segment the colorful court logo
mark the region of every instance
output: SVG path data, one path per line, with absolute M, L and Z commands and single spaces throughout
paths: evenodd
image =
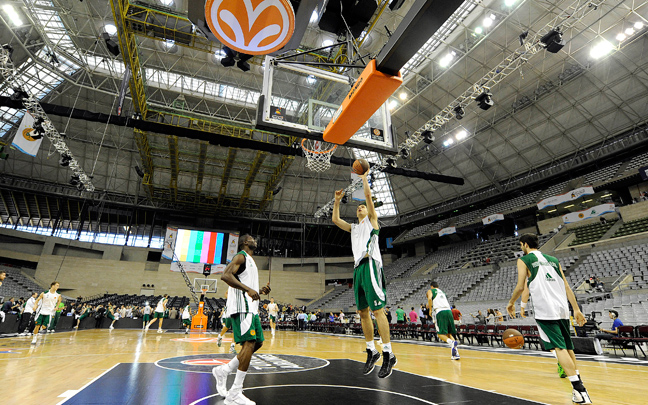
M 289 0 L 241 0 L 237 1 L 217 0 L 207 0 L 205 10 L 205 19 L 211 31 L 224 45 L 241 53 L 252 55 L 262 55 L 271 53 L 282 48 L 289 41 L 293 34 L 295 25 L 295 17 L 293 8 Z
M 249 366 L 248 373 L 257 374 L 268 374 L 306 371 L 321 368 L 327 366 L 329 362 L 323 359 L 295 355 L 271 354 L 261 354 L 259 355 L 253 355 Z M 232 354 L 203 354 L 199 355 L 175 357 L 157 361 L 155 365 L 162 368 L 179 371 L 199 373 L 211 373 L 213 367 L 227 363 L 235 356 Z

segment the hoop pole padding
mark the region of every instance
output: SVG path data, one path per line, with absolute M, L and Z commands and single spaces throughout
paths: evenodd
M 358 131 L 398 88 L 403 82 L 401 72 L 396 76 L 389 75 L 376 70 L 376 60 L 372 59 L 353 86 L 325 130 L 322 138 L 329 143 L 343 144 L 347 141 Z

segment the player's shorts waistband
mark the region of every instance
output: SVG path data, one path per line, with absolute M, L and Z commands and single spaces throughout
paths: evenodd
M 354 269 L 354 270 L 359 268 L 362 265 L 369 262 L 370 257 L 364 257 L 359 261 L 357 266 Z

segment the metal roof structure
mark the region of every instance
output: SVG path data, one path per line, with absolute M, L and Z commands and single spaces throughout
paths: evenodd
M 262 57 L 254 57 L 249 72 L 221 66 L 221 46 L 195 34 L 187 17 L 187 1 L 24 0 L 4 3 L 13 7 L 14 14 L 0 8 L 0 43 L 14 46 L 13 63 L 43 102 L 67 111 L 80 110 L 115 117 L 122 78 L 128 69 L 136 73 L 123 107 L 128 116 L 139 112 L 144 120 L 166 125 L 167 134 L 56 114 L 48 116 L 94 184 L 95 192 L 79 191 L 69 185 L 71 169 L 59 166 L 59 156 L 46 140 L 36 158 L 12 151 L 8 160 L 0 160 L 1 185 L 35 192 L 83 197 L 208 216 L 239 214 L 251 218 L 317 221 L 312 214 L 332 199 L 333 191 L 350 185 L 350 167 L 338 165 L 321 174 L 308 171 L 302 156 L 276 154 L 247 147 L 221 146 L 183 136 L 189 129 L 242 141 L 290 147 L 298 140 L 285 135 L 254 130 L 256 103 L 263 81 Z M 483 111 L 474 102 L 466 106 L 463 120 L 452 119 L 436 130 L 434 143 L 414 146 L 409 157 L 398 159 L 399 167 L 465 178 L 464 187 L 393 175 L 374 191 L 387 203 L 385 214 L 393 225 L 400 217 L 433 207 L 444 207 L 514 190 L 538 179 L 533 174 L 559 163 L 562 171 L 571 167 L 563 161 L 580 159 L 582 154 L 643 126 L 648 116 L 648 1 L 500 0 L 469 0 L 404 68 L 404 84 L 393 97 L 392 119 L 401 142 L 426 124 L 523 45 L 519 36 L 527 31 L 529 40 L 550 22 L 576 5 L 588 11 L 563 29 L 564 48 L 555 54 L 544 49 L 490 89 L 495 106 Z M 387 0 L 381 0 L 364 36 L 358 41 L 361 55 L 376 55 L 407 12 L 412 0 L 396 11 L 389 10 Z M 0 142 L 10 144 L 22 111 L 0 106 Z M 336 40 L 334 35 L 319 29 L 315 18 L 302 39 L 300 50 L 319 48 L 325 39 Z M 308 53 L 310 60 L 345 61 L 345 49 Z M 116 27 L 113 37 L 122 52 L 116 57 L 107 50 L 101 33 Z M 353 160 L 360 153 L 341 146 L 334 155 Z M 13 94 L 6 81 L 0 78 L 0 97 Z M 636 137 L 622 145 L 630 150 L 647 137 Z M 354 217 L 354 208 L 343 205 L 342 216 Z M 134 169 L 135 165 L 142 169 L 143 179 Z

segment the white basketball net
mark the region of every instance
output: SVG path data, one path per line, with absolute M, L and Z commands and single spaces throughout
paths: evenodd
M 337 148 L 338 145 L 322 141 L 311 140 L 304 138 L 301 143 L 302 148 L 307 159 L 306 167 L 313 171 L 320 172 L 328 170 L 331 165 L 330 160 L 332 155 Z

